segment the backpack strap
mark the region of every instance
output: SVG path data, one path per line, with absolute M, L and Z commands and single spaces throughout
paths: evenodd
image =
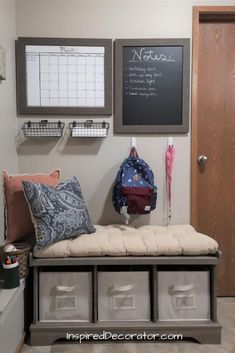
M 128 225 L 130 222 L 130 216 L 127 212 L 127 206 L 122 206 L 120 209 L 120 213 L 123 217 L 126 225 Z
M 132 147 L 129 154 L 129 157 L 139 158 L 137 151 L 135 147 Z

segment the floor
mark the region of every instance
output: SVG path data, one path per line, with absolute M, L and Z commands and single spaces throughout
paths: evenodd
M 203 345 L 196 343 L 187 342 L 175 343 L 127 343 L 117 344 L 119 343 L 111 344 L 83 344 L 78 347 L 78 344 L 55 344 L 52 346 L 31 347 L 25 344 L 22 353 L 100 353 L 235 353 L 235 298 L 218 298 L 218 321 L 223 325 L 222 336 L 222 345 Z

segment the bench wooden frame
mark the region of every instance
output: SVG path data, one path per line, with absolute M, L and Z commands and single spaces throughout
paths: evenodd
M 151 256 L 133 257 L 135 256 L 119 257 L 106 257 L 52 258 L 35 258 L 30 254 L 30 266 L 33 267 L 34 281 L 34 307 L 33 322 L 30 328 L 31 336 L 31 345 L 50 345 L 58 339 L 66 339 L 66 333 L 101 333 L 105 331 L 111 332 L 115 334 L 121 333 L 126 334 L 137 333 L 182 334 L 184 338 L 192 338 L 201 343 L 208 344 L 221 344 L 221 326 L 217 321 L 216 286 L 215 269 L 220 257 L 220 252 L 215 255 L 197 256 L 161 256 L 157 257 Z M 151 307 L 151 321 L 147 322 L 135 322 L 131 321 L 117 322 L 99 322 L 97 309 L 98 305 L 98 280 L 97 271 L 100 266 L 125 266 L 130 266 L 132 270 L 137 266 L 145 265 L 149 266 L 151 279 L 151 298 L 157 298 L 157 289 L 158 285 L 156 272 L 164 266 L 169 266 L 173 265 L 175 269 L 184 267 L 185 269 L 190 270 L 190 268 L 199 269 L 204 265 L 209 272 L 210 276 L 210 297 L 211 319 L 207 321 L 158 321 L 158 313 L 157 300 L 152 300 Z M 61 270 L 67 266 L 72 266 L 78 269 L 87 266 L 91 268 L 93 280 L 93 309 L 92 322 L 87 323 L 81 322 L 40 322 L 39 317 L 39 272 L 46 268 L 48 269 L 56 267 Z

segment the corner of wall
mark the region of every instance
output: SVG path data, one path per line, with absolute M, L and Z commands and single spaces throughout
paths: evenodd
M 18 170 L 18 159 L 15 146 L 15 136 L 17 128 L 16 99 L 15 87 L 16 83 L 15 74 L 15 50 L 16 28 L 16 13 L 15 8 L 16 4 L 16 0 L 0 0 L 0 43 L 6 51 L 6 80 L 0 82 L 0 117 L 1 121 L 0 138 L 0 171 L 7 169 L 11 173 L 16 173 Z M 0 244 L 3 240 L 4 236 L 4 212 L 2 188 L 0 188 Z

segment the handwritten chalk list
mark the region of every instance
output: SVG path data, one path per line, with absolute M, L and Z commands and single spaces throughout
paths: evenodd
M 182 123 L 182 94 L 183 86 L 182 82 L 183 72 L 183 51 L 182 46 L 173 46 L 129 47 L 127 46 L 123 48 L 123 54 L 122 58 L 123 62 L 122 82 L 123 86 L 123 125 L 178 125 Z

